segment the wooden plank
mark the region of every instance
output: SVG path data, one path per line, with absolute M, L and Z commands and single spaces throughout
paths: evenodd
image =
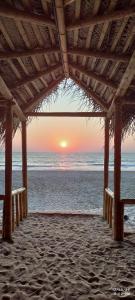
M 44 89 L 38 94 L 26 105 L 24 105 L 24 109 L 25 113 L 30 111 L 34 109 L 39 103 L 53 91 L 53 89 L 55 89 L 64 78 L 62 75 L 60 78 L 55 81 L 52 82 L 48 87 Z
M 122 199 L 121 202 L 125 205 L 135 205 L 135 199 Z
M 82 73 L 88 77 L 89 77 L 96 80 L 101 83 L 108 86 L 113 89 L 116 90 L 117 86 L 114 82 L 110 80 L 105 78 L 104 76 L 100 75 L 99 75 L 96 73 L 92 71 L 86 70 L 86 68 L 82 67 L 79 65 L 73 63 L 68 65 L 70 66 L 70 67 L 77 70 L 81 73 Z
M 18 197 L 19 197 L 17 193 L 15 196 L 15 201 L 16 205 L 15 203 L 16 209 L 16 226 L 19 226 L 20 219 L 19 206 L 19 201 Z
M 98 58 L 109 60 L 123 62 L 128 62 L 130 58 L 130 56 L 128 55 L 123 54 L 119 55 L 117 53 L 109 52 L 103 51 L 105 52 L 98 50 L 89 50 L 82 48 L 78 49 L 80 48 L 72 48 L 67 50 L 68 54 L 73 54 L 84 57 L 84 56 L 87 57 L 94 57 L 100 59 Z
M 27 190 L 27 130 L 26 126 L 27 128 L 26 122 L 22 122 L 22 175 L 23 187 L 25 187 L 25 191 L 24 190 L 23 194 L 25 197 L 23 197 L 23 201 L 25 202 L 24 204 L 25 210 L 24 208 L 25 213 L 25 217 L 27 217 L 28 213 L 28 207 Z M 24 193 L 25 192 L 25 195 Z
M 27 115 L 26 116 L 32 117 L 36 116 L 34 117 L 105 117 L 106 115 L 106 113 L 104 112 L 30 112 L 25 114 Z
M 12 236 L 12 134 L 13 116 L 12 105 L 9 105 L 6 115 L 6 121 L 5 140 L 5 189 L 6 201 L 4 201 L 3 218 L 3 239 L 9 241 L 11 240 Z
M 11 85 L 13 86 L 9 86 L 10 90 L 13 90 L 22 86 L 23 85 L 27 84 L 35 80 L 39 79 L 43 76 L 46 76 L 52 72 L 60 69 L 63 66 L 60 64 L 56 64 L 58 65 L 55 65 L 51 67 L 48 68 L 48 69 L 41 71 L 38 72 L 32 75 L 27 77 L 27 76 L 19 81 L 14 83 L 14 84 Z
M 58 25 L 59 35 L 61 49 L 63 60 L 63 64 L 64 72 L 66 77 L 69 77 L 69 69 L 68 62 L 67 47 L 66 30 L 65 23 L 64 10 L 63 1 L 61 0 L 55 0 L 55 4 L 57 20 Z
M 123 206 L 121 202 L 121 149 L 122 129 L 122 121 L 121 110 L 121 106 L 119 102 L 118 101 L 115 105 L 114 125 L 114 217 L 113 232 L 114 240 L 121 241 L 123 240 L 124 234 L 124 213 Z
M 45 48 L 29 49 L 17 51 L 9 51 L 3 52 L 5 51 L 0 51 L 0 60 L 5 60 L 15 58 L 29 57 L 30 56 L 44 54 L 48 55 L 53 53 L 57 53 L 60 52 L 60 49 L 56 47 L 51 47 L 53 48 Z
M 66 28 L 68 32 L 76 29 L 88 27 L 92 25 L 100 24 L 105 22 L 109 22 L 119 20 L 128 17 L 134 16 L 135 14 L 135 6 L 133 6 L 126 9 L 118 10 L 111 12 L 107 14 L 95 16 L 88 17 L 90 18 L 81 19 L 71 24 L 67 24 Z
M 103 216 L 105 219 L 105 196 L 106 190 L 104 189 L 108 188 L 109 172 L 109 119 L 107 118 L 105 118 L 105 125 L 104 142 L 104 188 L 103 205 Z
M 85 86 L 84 83 L 80 82 L 80 80 L 76 79 L 73 75 L 71 76 L 70 74 L 70 76 L 75 83 L 82 89 L 83 89 L 88 97 L 93 99 L 98 105 L 100 105 L 101 108 L 105 111 L 106 111 L 108 110 L 108 106 L 104 103 L 103 99 L 102 99 L 94 92 L 93 91 L 93 90 Z
M 53 20 L 48 17 L 49 16 L 35 14 L 35 13 L 28 12 L 25 10 L 20 10 L 16 8 L 6 4 L 0 4 L 0 16 L 11 18 L 14 18 L 12 19 L 26 22 L 29 22 L 40 25 L 45 26 L 56 28 L 56 26 Z

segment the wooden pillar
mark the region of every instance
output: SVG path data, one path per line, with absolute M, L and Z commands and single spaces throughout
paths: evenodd
M 109 119 L 107 118 L 105 118 L 105 127 L 104 144 L 104 192 L 103 199 L 104 197 L 103 202 L 103 215 L 104 219 L 106 217 L 105 214 L 106 214 L 105 211 L 106 211 L 105 204 L 106 199 L 105 198 L 105 190 L 108 186 L 109 174 Z
M 25 195 L 25 217 L 27 217 L 28 212 L 28 208 L 27 193 L 27 130 L 26 121 L 22 122 L 22 173 L 23 187 L 25 187 L 26 188 Z
M 12 229 L 12 125 L 13 121 L 12 110 L 12 103 L 11 105 L 9 104 L 7 108 L 6 115 L 6 119 L 5 138 L 5 194 L 6 198 L 4 202 L 3 217 L 3 238 L 8 241 L 12 240 L 11 239 Z
M 121 106 L 118 100 L 115 105 L 114 118 L 114 219 L 113 230 L 114 240 L 121 241 L 123 240 L 123 236 L 124 232 L 123 227 L 124 224 L 123 219 L 123 206 L 121 202 L 120 203 L 121 195 L 120 191 L 121 187 L 121 147 L 122 119 L 122 115 Z

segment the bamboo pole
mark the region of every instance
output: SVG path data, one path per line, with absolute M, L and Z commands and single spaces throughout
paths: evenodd
M 103 215 L 104 219 L 106 217 L 105 215 L 106 213 L 105 214 L 106 210 L 105 207 L 106 203 L 105 194 L 105 189 L 108 188 L 109 171 L 109 119 L 107 118 L 105 118 L 105 126 L 104 143 L 104 187 L 103 204 Z
M 114 240 L 121 241 L 123 240 L 123 234 L 124 236 L 123 227 L 123 210 L 124 208 L 122 203 L 120 199 L 121 178 L 121 139 L 122 127 L 121 108 L 120 102 L 119 101 L 115 103 L 114 123 L 114 219 L 113 230 Z
M 28 213 L 28 209 L 27 192 L 27 129 L 26 122 L 22 122 L 22 174 L 23 184 L 23 188 L 24 186 L 26 190 L 24 195 L 23 198 L 25 209 L 25 216 L 26 218 Z
M 6 199 L 4 202 L 3 221 L 3 239 L 9 241 L 11 240 L 12 232 L 12 123 L 13 119 L 12 112 L 12 106 L 10 103 L 7 108 L 6 117 L 6 121 L 5 140 L 5 193 Z

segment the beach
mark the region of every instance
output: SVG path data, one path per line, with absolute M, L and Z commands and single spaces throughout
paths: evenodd
M 95 213 L 102 214 L 103 200 L 103 171 L 58 171 L 57 170 L 53 171 L 48 170 L 44 171 L 38 170 L 40 171 L 34 170 L 35 171 L 28 170 L 28 193 L 29 211 L 33 212 L 42 211 L 77 211 Z M 135 188 L 134 184 L 135 180 L 135 172 L 124 171 L 122 174 L 122 183 L 121 198 L 134 198 L 135 192 Z M 125 223 L 135 228 L 135 206 L 130 206 L 125 207 L 125 213 L 129 216 L 129 220 Z M 21 171 L 13 171 L 13 190 L 22 186 Z M 2 194 L 4 191 L 4 171 L 0 171 L 0 193 Z M 113 192 L 113 172 L 110 172 L 110 180 L 109 186 Z M 2 208 L 2 203 L 0 203 L 0 204 Z
M 31 214 L 27 219 L 22 222 L 13 235 L 13 244 L 3 242 L 0 246 L 0 263 L 1 267 L 0 274 L 0 291 L 1 299 L 24 300 L 24 299 L 47 300 L 77 300 L 130 299 L 135 299 L 135 259 L 134 255 L 135 239 L 135 234 L 131 234 L 125 237 L 124 242 L 116 242 L 112 240 L 112 232 L 100 216 L 46 216 L 38 214 Z

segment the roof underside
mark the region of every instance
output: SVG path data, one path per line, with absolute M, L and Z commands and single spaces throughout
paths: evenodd
M 100 108 L 102 111 L 111 111 L 113 104 L 117 99 L 121 99 L 126 111 L 132 115 L 135 115 L 135 1 L 131 0 L 57 0 L 0 0 L 0 106 L 4 105 L 4 102 L 13 100 L 15 104 L 14 110 L 16 115 L 22 119 L 25 112 L 36 110 L 43 99 L 45 99 L 58 85 L 65 77 L 73 79 Z

